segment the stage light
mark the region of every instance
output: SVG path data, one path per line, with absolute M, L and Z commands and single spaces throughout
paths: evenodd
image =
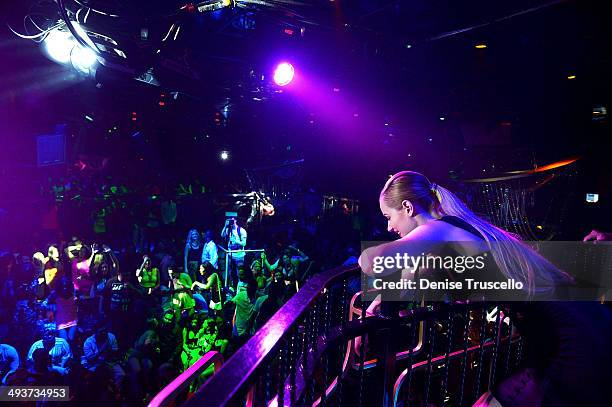
M 483 49 L 487 48 L 487 45 L 483 43 L 478 43 L 480 44 L 476 44 L 475 47 L 477 49 Z
M 568 75 L 567 78 L 568 80 L 572 80 L 576 79 L 576 75 Z
M 91 68 L 96 64 L 97 60 L 97 56 L 95 52 L 89 48 L 78 45 L 73 48 L 70 56 L 71 62 L 74 68 L 83 73 L 88 74 Z
M 44 40 L 43 45 L 47 55 L 53 60 L 61 64 L 66 64 L 70 62 L 72 51 L 76 43 L 72 34 L 68 31 L 61 30 L 58 28 L 51 30 Z
M 294 67 L 290 63 L 284 62 L 278 65 L 275 70 L 273 78 L 275 83 L 279 86 L 285 86 L 289 84 L 293 79 L 295 74 Z
M 42 43 L 45 54 L 52 60 L 58 63 L 65 65 L 71 64 L 74 69 L 82 73 L 89 74 L 91 69 L 97 62 L 97 56 L 91 47 L 95 46 L 87 36 L 80 26 L 75 24 L 75 29 L 88 45 L 84 46 L 79 44 L 71 33 L 65 29 L 55 28 L 49 32 Z
M 220 159 L 223 161 L 225 161 L 229 159 L 229 152 L 225 151 L 222 151 L 220 154 Z

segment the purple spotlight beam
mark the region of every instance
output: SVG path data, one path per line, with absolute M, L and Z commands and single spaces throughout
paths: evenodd
M 289 84 L 293 80 L 295 73 L 294 67 L 290 63 L 286 62 L 281 62 L 283 63 L 278 64 L 274 72 L 273 78 L 275 83 L 279 86 L 285 86 Z

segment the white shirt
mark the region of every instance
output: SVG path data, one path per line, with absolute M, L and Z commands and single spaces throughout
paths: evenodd
M 81 358 L 81 362 L 84 367 L 91 371 L 93 371 L 97 366 L 104 361 L 101 359 L 94 359 L 100 352 L 98 345 L 95 338 L 95 333 L 85 340 L 83 347 L 83 355 Z M 114 352 L 118 352 L 118 344 L 116 338 L 112 333 L 108 332 L 107 334 L 108 350 Z
M 50 349 L 49 353 L 53 365 L 63 367 L 68 360 L 72 358 L 72 354 L 68 342 L 62 338 L 56 337 L 55 340 L 55 345 Z M 35 342 L 31 347 L 28 353 L 27 358 L 28 361 L 33 361 L 33 354 L 35 350 L 44 348 L 43 341 L 42 339 Z
M 229 243 L 228 249 L 233 250 L 239 250 L 241 247 L 243 250 L 246 245 L 247 239 L 247 233 L 245 229 L 238 226 L 237 228 L 231 228 Z M 238 251 L 230 254 L 233 259 L 238 260 L 243 260 L 245 256 L 245 251 Z M 223 237 L 227 240 L 227 234 Z M 240 231 L 240 234 L 237 232 Z
M 205 244 L 202 253 L 202 257 L 201 259 L 202 263 L 209 262 L 216 270 L 218 267 L 218 253 L 216 244 L 212 240 Z
M 5 379 L 9 372 L 15 372 L 19 367 L 19 356 L 15 348 L 7 344 L 0 344 L 0 380 L 2 381 L 2 385 L 5 385 Z

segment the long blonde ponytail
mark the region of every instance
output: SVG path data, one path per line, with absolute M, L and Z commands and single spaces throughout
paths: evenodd
M 437 211 L 441 214 L 458 217 L 476 229 L 483 237 L 498 267 L 505 277 L 522 282 L 527 288 L 529 296 L 540 295 L 546 296 L 561 282 L 567 282 L 573 280 L 570 276 L 560 270 L 526 244 L 520 241 L 519 237 L 499 228 L 477 216 L 454 194 L 445 188 L 430 182 L 424 175 L 415 172 L 406 171 L 396 174 L 387 181 L 381 195 L 390 205 L 395 205 L 403 199 L 413 200 L 418 202 L 424 208 Z

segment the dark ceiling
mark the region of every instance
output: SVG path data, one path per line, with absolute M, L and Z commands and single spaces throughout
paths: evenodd
M 128 79 L 109 68 L 95 79 L 78 78 L 69 70 L 46 59 L 34 43 L 18 38 L 2 28 L 0 100 L 8 146 L 2 159 L 6 175 L 18 168 L 34 168 L 35 136 L 53 132 L 57 124 L 64 123 L 69 134 L 68 163 L 81 153 L 111 158 L 107 171 L 113 175 L 140 173 L 159 179 L 199 175 L 221 190 L 228 182 L 244 183 L 243 169 L 305 158 L 304 188 L 359 195 L 377 186 L 387 173 L 408 167 L 424 171 L 436 179 L 463 178 L 532 166 L 579 154 L 589 157 L 588 169 L 597 169 L 601 144 L 609 131 L 608 121 L 593 123 L 593 106 L 610 106 L 610 29 L 603 12 L 604 1 L 390 1 L 242 2 L 237 8 L 213 14 L 175 14 L 182 2 L 162 1 L 125 2 L 105 0 L 80 3 L 119 14 L 123 17 L 109 26 L 101 19 L 97 29 L 111 32 L 135 48 L 128 62 L 137 74 L 160 61 L 151 56 L 155 46 L 142 46 L 136 37 L 145 23 L 154 38 L 161 38 L 171 24 L 179 21 L 183 29 L 177 41 L 162 51 L 165 58 L 193 71 L 198 78 L 159 67 L 161 86 L 155 87 Z M 311 87 L 303 93 L 254 84 L 250 72 L 263 72 L 279 55 L 291 57 Z M 7 22 L 18 31 L 29 7 L 56 10 L 50 2 L 3 2 Z M 231 163 L 220 163 L 217 157 L 221 149 L 232 151 Z

